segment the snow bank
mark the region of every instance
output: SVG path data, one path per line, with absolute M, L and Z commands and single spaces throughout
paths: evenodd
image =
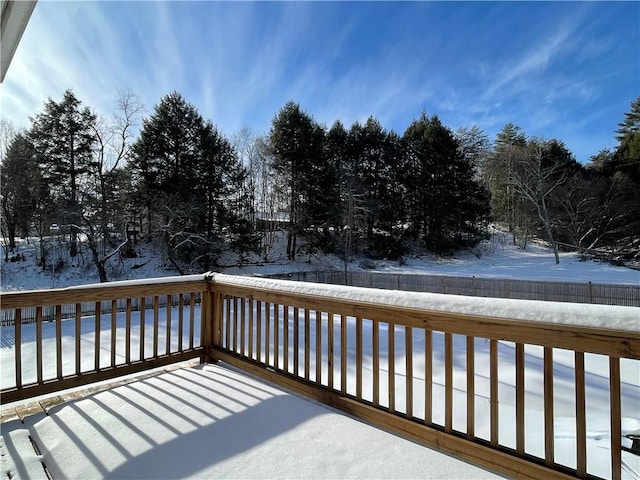
M 344 286 L 251 277 L 243 277 L 214 273 L 210 273 L 206 275 L 217 283 L 320 296 L 335 299 L 373 303 L 383 305 L 403 306 L 443 312 L 451 312 L 483 316 L 558 324 L 564 324 L 640 332 L 640 308 L 634 307 L 582 304 L 574 303 L 464 296 Z

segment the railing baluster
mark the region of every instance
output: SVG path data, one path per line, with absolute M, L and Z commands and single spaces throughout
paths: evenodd
M 621 383 L 620 358 L 609 356 L 609 377 L 610 399 L 611 445 L 611 458 L 612 480 L 620 480 L 622 468 L 621 457 L 621 443 L 622 439 L 621 422 Z
M 183 351 L 183 346 L 184 324 L 184 294 L 180 292 L 178 299 L 178 303 L 179 307 L 178 312 L 178 351 Z
M 467 423 L 467 439 L 471 440 L 475 440 L 475 337 L 467 336 L 466 339 L 466 377 L 467 399 L 466 397 L 467 409 L 466 417 Z
M 316 375 L 315 382 L 319 385 L 321 384 L 322 372 L 322 344 L 321 340 L 322 336 L 322 313 L 317 310 L 315 312 L 316 338 Z
M 379 324 L 378 320 L 373 320 L 372 331 L 372 336 L 373 376 L 373 406 L 379 406 L 380 396 L 380 381 L 379 377 L 380 373 L 379 354 L 380 354 L 379 341 Z
M 125 363 L 130 365 L 131 361 L 131 322 L 132 304 L 132 300 L 129 298 L 126 299 L 125 316 Z
M 236 297 L 233 297 L 233 351 L 237 353 L 238 351 L 238 306 L 240 299 Z
M 276 303 L 274 305 L 274 366 L 275 370 L 279 368 L 280 347 L 280 343 L 279 339 L 280 335 L 280 305 Z
M 116 365 L 116 338 L 117 316 L 117 301 L 112 299 L 111 306 L 111 320 L 110 331 L 111 329 L 110 346 L 111 349 L 110 354 L 110 366 L 113 367 Z
M 214 304 L 213 305 L 213 336 L 212 347 L 222 347 L 223 341 L 224 315 L 224 295 L 220 292 L 214 292 L 212 296 Z
M 166 297 L 166 327 L 165 350 L 165 354 L 171 354 L 172 332 L 172 295 L 168 294 Z
M 289 309 L 288 305 L 284 304 L 283 307 L 283 368 L 285 372 L 289 372 Z
M 253 349 L 254 341 L 254 313 L 253 300 L 251 297 L 248 301 L 249 318 L 248 333 L 248 352 L 249 358 L 253 359 L 253 355 L 254 347 Z
M 22 348 L 21 350 L 22 342 L 22 309 L 18 308 L 15 311 L 14 326 L 15 362 L 15 371 L 16 385 L 18 389 L 22 387 Z
M 452 432 L 453 413 L 453 338 L 452 334 L 447 332 L 444 336 L 445 350 L 444 354 L 445 358 L 445 432 L 450 433 Z
M 490 341 L 490 445 L 494 448 L 498 447 L 499 437 L 499 401 L 498 397 L 499 393 L 498 388 L 498 341 L 492 338 Z
M 575 360 L 575 364 L 574 368 L 575 374 L 576 417 L 576 448 L 577 476 L 581 478 L 585 478 L 587 471 L 586 426 L 586 403 L 585 380 L 585 360 L 584 353 L 576 351 L 574 356 Z
M 341 383 L 341 392 L 346 395 L 347 392 L 347 341 L 348 343 L 347 335 L 347 323 L 345 315 L 340 315 L 340 322 L 341 334 L 340 345 Z
M 262 301 L 258 301 L 256 305 L 256 310 L 257 332 L 256 334 L 257 338 L 256 350 L 257 360 L 262 363 L 262 325 L 263 321 L 262 316 Z
M 190 304 L 189 323 L 190 321 L 189 340 L 189 349 L 194 349 L 194 341 L 195 319 L 195 293 L 191 293 L 189 302 Z M 228 343 L 227 346 L 228 348 Z
M 553 349 L 545 346 L 544 351 L 543 369 L 544 371 L 544 402 L 545 448 L 545 465 L 552 466 L 554 462 L 554 412 L 553 389 L 554 380 L 553 369 Z
M 153 354 L 154 358 L 158 357 L 159 341 L 159 298 L 157 295 L 153 297 Z
M 406 408 L 406 415 L 409 419 L 413 417 L 413 341 L 412 328 L 408 326 L 405 326 L 405 374 L 406 382 L 405 386 Z
M 516 367 L 516 439 L 516 451 L 518 455 L 523 456 L 525 452 L 525 357 L 524 344 L 520 343 L 516 343 Z
M 327 326 L 328 339 L 328 388 L 333 390 L 334 386 L 334 312 L 328 312 L 328 328 Z
M 62 306 L 58 304 L 55 307 L 55 313 L 56 347 L 56 371 L 58 380 L 63 378 L 62 363 Z
M 246 346 L 246 300 L 240 296 L 238 303 L 241 305 L 240 310 L 240 352 L 241 356 L 245 356 Z
M 225 345 L 224 345 L 226 349 L 231 349 L 231 296 L 225 294 L 225 301 L 226 309 L 224 324 L 225 322 Z
M 81 372 L 81 329 L 82 307 L 81 303 L 76 303 L 75 306 L 75 374 L 80 376 Z
M 95 321 L 94 344 L 94 370 L 99 372 L 100 368 L 100 361 L 101 339 L 101 302 L 95 302 Z
M 393 412 L 395 411 L 395 323 L 389 323 L 387 331 L 388 333 L 388 402 L 389 410 Z
M 43 328 L 42 307 L 38 306 L 36 309 L 36 360 L 37 382 L 40 385 L 43 381 Z
M 363 374 L 363 319 L 359 315 L 356 319 L 356 398 L 360 401 L 362 398 Z
M 310 312 L 308 308 L 305 308 L 304 315 L 304 373 L 304 377 L 307 381 L 310 380 L 310 354 L 311 350 L 310 331 Z
M 139 342 L 139 360 L 142 361 L 145 356 L 145 338 L 146 316 L 146 297 L 140 297 L 140 319 Z
M 271 320 L 270 318 L 271 306 L 270 302 L 265 302 L 265 364 L 270 365 L 270 356 L 271 334 Z
M 299 308 L 294 306 L 293 315 L 293 327 L 294 343 L 293 348 L 294 362 L 293 367 L 295 376 L 299 376 Z
M 425 425 L 432 425 L 433 399 L 433 334 L 431 330 L 425 330 L 425 416 Z

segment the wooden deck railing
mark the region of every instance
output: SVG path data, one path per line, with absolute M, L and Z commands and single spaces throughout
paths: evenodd
M 2 402 L 6 403 L 113 378 L 185 360 L 199 357 L 206 361 L 200 332 L 205 333 L 210 325 L 208 283 L 202 275 L 173 281 L 158 279 L 142 284 L 107 284 L 96 286 L 23 292 L 0 293 L 0 306 L 3 312 L 9 310 L 14 321 L 12 326 L 2 326 L 2 345 L 4 350 L 13 345 L 12 362 L 3 354 L 3 379 L 9 370 L 13 372 L 14 383 L 1 386 Z M 34 324 L 23 324 L 21 318 L 23 309 L 35 309 L 36 320 Z M 75 311 L 73 318 L 63 320 L 62 309 Z M 53 321 L 45 321 L 45 312 L 53 312 Z M 95 306 L 89 313 L 86 309 L 87 301 Z M 179 306 L 160 308 L 161 304 Z M 124 311 L 117 307 L 124 301 Z
M 288 282 L 272 281 L 269 287 L 246 285 L 221 275 L 182 281 L 119 286 L 114 285 L 53 291 L 1 294 L 1 309 L 14 309 L 17 319 L 21 308 L 52 306 L 59 311 L 61 305 L 138 298 L 150 299 L 152 310 L 125 311 L 124 325 L 114 312 L 104 323 L 104 314 L 64 321 L 56 317 L 54 341 L 45 346 L 42 321 L 37 322 L 34 354 L 26 354 L 19 341 L 15 341 L 15 385 L 2 387 L 3 403 L 196 357 L 204 361 L 222 361 L 418 442 L 515 478 L 595 478 L 587 453 L 587 405 L 590 399 L 590 374 L 584 367 L 595 357 L 607 360 L 606 388 L 609 399 L 606 414 L 610 440 L 609 475 L 599 475 L 619 480 L 622 475 L 622 404 L 638 409 L 637 387 L 625 392 L 621 376 L 621 364 L 636 367 L 640 356 L 640 336 L 638 332 L 493 318 L 337 298 L 327 294 L 310 294 L 277 288 Z M 571 417 L 575 441 L 571 451 L 559 451 L 554 430 L 559 413 Z M 193 301 L 178 309 L 177 326 L 172 308 L 162 312 L 157 303 L 161 295 L 178 295 L 182 300 L 201 295 L 200 307 Z M 87 324 L 93 325 L 94 362 L 85 368 L 82 364 L 81 341 Z M 558 389 L 565 395 L 570 388 L 572 412 L 558 412 Z M 47 354 L 57 367 L 54 375 L 48 377 L 42 372 Z M 540 421 L 531 416 L 530 402 L 538 405 Z M 63 323 L 71 323 L 70 340 L 63 336 Z M 13 329 L 16 340 L 23 337 L 19 321 Z M 36 370 L 26 383 L 24 371 Z M 71 367 L 64 360 L 68 350 L 72 358 Z

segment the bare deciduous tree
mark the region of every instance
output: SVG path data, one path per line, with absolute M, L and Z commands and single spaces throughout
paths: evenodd
M 517 157 L 510 174 L 509 183 L 513 188 L 516 194 L 532 206 L 545 231 L 547 238 L 553 248 L 556 265 L 560 262 L 557 245 L 554 239 L 552 224 L 552 219 L 550 215 L 549 203 L 551 196 L 556 189 L 566 181 L 567 177 L 566 165 L 551 158 L 547 154 L 547 148 L 549 143 L 539 139 L 534 139 L 527 145 L 527 155 Z

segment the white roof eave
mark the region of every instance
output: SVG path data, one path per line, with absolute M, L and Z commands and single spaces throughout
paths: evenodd
M 23 33 L 28 23 L 30 17 L 38 0 L 22 0 L 18 1 L 12 0 L 1 0 L 0 46 L 0 83 L 4 81 L 5 76 Z

